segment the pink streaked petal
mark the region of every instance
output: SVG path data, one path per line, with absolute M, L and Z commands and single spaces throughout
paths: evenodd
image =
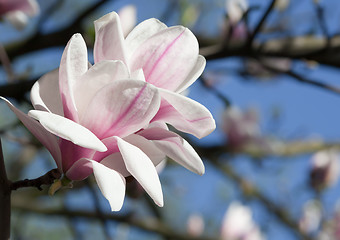
M 6 99 L 2 97 L 0 97 L 3 101 L 4 100 L 9 107 L 26 127 L 48 150 L 51 154 L 55 161 L 60 171 L 62 172 L 61 154 L 58 143 L 58 138 L 44 129 L 44 127 L 38 122 L 34 119 L 33 119 L 19 110 Z
M 36 110 L 40 110 L 54 113 L 63 116 L 63 109 L 59 91 L 59 69 L 56 69 L 42 76 L 33 86 L 31 90 L 30 96 L 32 104 Z
M 99 90 L 88 106 L 87 110 L 82 120 L 82 125 L 85 126 L 102 139 L 112 136 L 124 137 L 139 130 L 147 125 L 155 115 L 159 108 L 160 102 L 160 97 L 156 88 L 145 82 L 137 80 L 118 80 L 100 90 Z
M 77 111 L 75 103 L 74 94 L 76 82 L 79 80 L 80 76 L 84 74 L 88 69 L 87 48 L 84 40 L 80 34 L 74 34 L 68 43 L 63 53 L 59 69 L 59 89 L 63 107 L 65 117 L 78 122 L 78 118 Z
M 156 115 L 152 121 L 163 121 L 172 125 L 177 129 L 184 132 L 192 134 L 199 138 L 206 136 L 212 132 L 216 127 L 215 122 L 209 110 L 199 103 L 191 99 L 176 93 L 168 91 L 163 89 L 158 89 L 162 97 L 161 105 L 159 111 Z
M 163 202 L 163 195 L 161 185 L 159 179 L 158 174 L 154 165 L 150 159 L 145 153 L 135 146 L 127 142 L 122 139 L 117 137 L 117 143 L 124 160 L 127 169 L 131 174 L 141 185 L 158 206 L 162 207 L 164 203 Z
M 79 117 L 80 121 L 89 104 L 97 92 L 102 88 L 118 79 L 128 79 L 130 76 L 129 72 L 126 66 L 123 62 L 119 61 L 102 61 L 89 68 L 89 70 L 81 77 L 80 81 L 76 82 L 74 96 Z
M 156 128 L 149 128 L 151 129 L 146 129 L 138 133 L 149 140 L 152 140 L 159 150 L 160 150 L 169 157 L 189 170 L 196 173 L 200 175 L 204 174 L 205 170 L 203 163 L 200 157 L 188 142 L 176 133 L 171 132 L 164 129 Z
M 39 121 L 44 128 L 48 131 L 62 138 L 70 141 L 79 146 L 86 148 L 92 149 L 98 151 L 106 151 L 107 149 L 105 145 L 89 130 L 81 125 L 64 117 L 51 113 L 43 111 L 35 110 L 31 110 L 28 114 L 29 116 L 34 118 Z
M 195 65 L 187 77 L 185 81 L 182 82 L 182 83 L 176 90 L 177 93 L 180 93 L 187 89 L 187 88 L 195 82 L 202 73 L 206 65 L 206 61 L 204 57 L 200 55 L 199 55 L 197 59 L 197 61 Z
M 111 12 L 102 17 L 94 22 L 95 28 L 95 34 L 94 55 L 94 59 L 95 63 L 105 60 L 120 60 L 126 63 L 126 53 L 124 42 L 124 37 L 123 32 L 118 14 L 114 12 Z
M 126 38 L 125 45 L 126 43 L 127 55 L 127 56 L 129 60 L 131 56 L 135 51 L 136 49 L 148 39 L 160 31 L 166 29 L 167 27 L 165 24 L 154 18 L 150 18 L 138 24 L 129 34 Z
M 143 68 L 146 81 L 158 87 L 174 91 L 184 82 L 189 74 L 196 64 L 198 53 L 198 44 L 197 40 L 190 30 L 180 26 L 176 26 L 162 30 L 151 37 L 138 47 L 135 52 L 131 57 L 129 64 L 132 72 L 137 69 Z
M 66 174 L 70 179 L 74 179 L 74 177 L 77 177 L 77 171 L 83 172 L 84 170 L 88 172 L 93 170 L 94 175 L 97 183 L 103 195 L 109 202 L 112 211 L 119 211 L 123 205 L 125 194 L 125 188 L 126 184 L 125 179 L 121 174 L 114 170 L 107 167 L 102 164 L 92 160 L 88 159 L 79 159 L 74 165 Z

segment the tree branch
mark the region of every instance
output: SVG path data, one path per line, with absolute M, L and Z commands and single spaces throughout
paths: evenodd
M 0 239 L 3 240 L 9 240 L 10 236 L 10 227 L 11 207 L 11 195 L 10 182 L 7 177 L 4 160 L 1 143 L 1 139 L 0 142 Z
M 42 190 L 41 186 L 44 185 L 51 185 L 54 181 L 55 180 L 60 178 L 61 176 L 61 174 L 59 170 L 57 169 L 52 169 L 44 175 L 35 179 L 30 179 L 21 180 L 14 182 L 11 183 L 10 188 L 12 190 L 16 190 L 20 188 L 27 187 L 35 187 L 40 190 Z

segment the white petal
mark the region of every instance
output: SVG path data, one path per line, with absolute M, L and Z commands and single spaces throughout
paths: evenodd
M 125 179 L 120 173 L 101 164 L 91 160 L 93 166 L 93 170 L 96 181 L 104 197 L 109 201 L 112 211 L 119 211 L 123 205 L 125 193 L 125 188 L 126 184 Z
M 118 14 L 114 12 L 111 12 L 102 17 L 94 22 L 95 28 L 95 39 L 94 52 L 94 56 L 95 64 L 103 60 L 120 60 L 126 63 L 126 53 L 123 32 Z
M 86 44 L 84 40 L 80 34 L 74 34 L 68 43 L 64 50 L 60 64 L 59 71 L 59 89 L 62 102 L 63 106 L 64 116 L 74 121 L 78 122 L 78 116 L 74 96 L 75 87 L 76 83 L 79 79 L 88 69 L 87 49 Z
M 45 146 L 51 154 L 55 161 L 60 171 L 62 171 L 61 154 L 59 147 L 58 141 L 57 137 L 46 130 L 44 128 L 41 124 L 34 119 L 25 114 L 19 110 L 6 99 L 2 97 L 0 97 L 1 99 L 5 101 L 10 108 L 31 133 Z
M 179 135 L 170 131 L 156 127 L 154 128 L 146 129 L 138 133 L 145 138 L 152 141 L 161 151 L 169 157 L 189 170 L 196 173 L 200 175 L 204 174 L 205 169 L 202 160 L 190 144 L 184 139 Z
M 198 78 L 202 73 L 206 65 L 206 61 L 204 57 L 200 55 L 199 55 L 197 59 L 196 65 L 193 68 L 187 77 L 185 81 L 183 81 L 179 87 L 176 90 L 177 93 L 181 93 L 197 80 Z
M 63 116 L 63 109 L 59 91 L 59 69 L 56 69 L 42 76 L 32 87 L 30 95 L 31 101 L 35 109 L 38 110 L 46 111 L 54 113 Z
M 163 206 L 163 197 L 162 190 L 158 175 L 155 167 L 149 157 L 138 148 L 120 138 L 117 137 L 118 146 L 122 155 L 127 169 L 131 174 L 142 186 L 158 206 Z
M 38 120 L 45 129 L 54 134 L 62 138 L 70 141 L 79 146 L 91 149 L 102 152 L 107 150 L 106 146 L 88 129 L 68 119 L 58 115 L 49 112 L 34 110 L 30 110 L 28 115 Z

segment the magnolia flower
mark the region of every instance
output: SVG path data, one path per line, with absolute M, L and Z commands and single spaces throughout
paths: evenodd
M 261 240 L 266 239 L 262 235 L 257 225 L 253 222 L 251 209 L 237 202 L 230 203 L 230 205 L 223 219 L 221 233 L 221 239 L 226 240 L 240 240 L 238 239 L 247 240 Z
M 109 202 L 112 210 L 119 210 L 122 206 L 125 194 L 125 177 L 132 175 L 159 206 L 163 206 L 163 198 L 162 191 L 156 168 L 159 163 L 167 156 L 189 169 L 199 174 L 204 174 L 204 166 L 200 158 L 190 144 L 177 134 L 169 131 L 164 121 L 156 120 L 157 115 L 168 117 L 180 129 L 188 129 L 199 126 L 204 123 L 214 122 L 209 112 L 201 105 L 176 93 L 169 91 L 163 90 L 145 81 L 141 70 L 133 71 L 120 60 L 104 60 L 98 61 L 92 66 L 88 64 L 86 44 L 80 34 L 75 34 L 71 39 L 64 50 L 59 69 L 46 74 L 33 85 L 31 92 L 31 100 L 35 110 L 31 110 L 27 115 L 18 110 L 7 99 L 2 98 L 23 123 L 40 141 L 49 151 L 66 180 L 81 180 L 87 177 L 93 172 L 100 189 Z M 201 126 L 200 131 L 193 131 L 201 137 L 211 130 L 211 125 Z M 170 103 L 164 101 L 164 105 L 168 110 L 169 116 L 161 111 L 162 98 L 166 98 Z M 187 102 L 190 106 L 179 106 Z M 155 73 L 160 66 L 154 66 Z M 181 128 L 182 119 L 187 120 L 183 124 Z M 179 115 L 188 111 L 188 115 Z M 108 36 L 112 36 L 108 28 Z
M 112 12 L 95 21 L 95 29 L 96 35 L 94 49 L 94 59 L 95 63 L 107 60 L 121 60 L 126 64 L 132 77 L 136 77 L 153 85 L 158 89 L 161 97 L 161 105 L 159 110 L 151 122 L 165 122 L 170 124 L 181 131 L 192 134 L 200 139 L 212 132 L 215 128 L 215 122 L 212 117 L 210 112 L 202 105 L 180 94 L 186 89 L 200 76 L 204 69 L 206 61 L 203 56 L 199 55 L 198 41 L 189 29 L 181 26 L 168 27 L 156 19 L 149 19 L 136 26 L 125 39 L 124 37 L 119 17 L 116 12 Z
M 28 21 L 28 17 L 32 17 L 38 14 L 40 10 L 39 11 L 39 6 L 36 0 L 0 0 L 0 16 L 3 16 L 8 20 L 18 29 L 22 29 L 26 25 Z

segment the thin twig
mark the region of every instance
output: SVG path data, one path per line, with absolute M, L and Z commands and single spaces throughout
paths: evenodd
M 270 13 L 275 5 L 276 1 L 277 0 L 272 0 L 272 1 L 262 16 L 259 22 L 250 36 L 249 35 L 248 42 L 247 46 L 251 47 L 252 44 L 257 34 L 258 34 Z
M 20 188 L 29 187 L 35 187 L 40 190 L 42 190 L 41 186 L 44 185 L 49 185 L 53 183 L 54 181 L 55 180 L 60 178 L 61 176 L 61 174 L 59 170 L 57 169 L 52 169 L 44 175 L 35 179 L 29 179 L 21 180 L 14 182 L 11 183 L 10 188 L 12 190 L 16 190 Z

